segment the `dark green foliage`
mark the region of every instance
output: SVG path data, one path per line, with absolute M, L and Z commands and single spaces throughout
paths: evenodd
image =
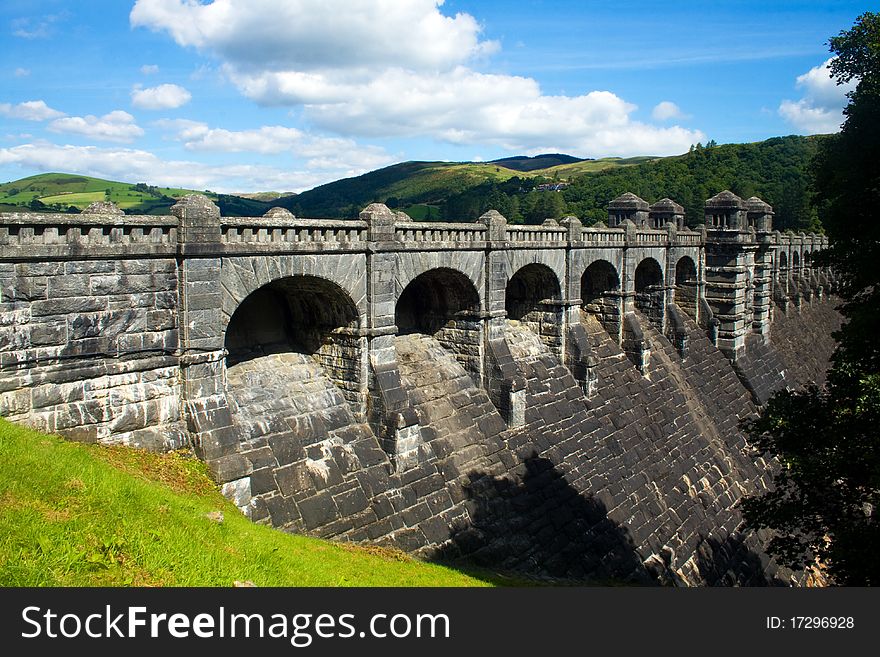
M 841 133 L 823 140 L 815 165 L 815 193 L 832 246 L 818 260 L 834 267 L 845 303 L 842 310 L 847 321 L 837 336 L 839 346 L 835 353 L 826 388 L 779 394 L 770 401 L 761 418 L 747 425 L 757 450 L 777 457 L 783 466 L 775 478 L 775 491 L 743 501 L 743 509 L 747 524 L 776 530 L 769 551 L 792 565 L 806 565 L 819 558 L 836 583 L 851 585 L 880 585 L 878 506 L 880 502 L 880 342 L 877 330 L 880 322 L 880 227 L 875 217 L 880 203 L 880 62 L 880 15 L 866 12 L 851 29 L 830 40 L 831 50 L 838 55 L 831 68 L 838 82 L 859 81 L 856 89 L 848 94 L 850 102 L 844 112 L 846 120 Z
M 277 202 L 302 217 L 354 217 L 368 203 L 393 200 L 401 207 L 423 204 L 436 205 L 445 221 L 473 221 L 488 209 L 497 209 L 512 223 L 538 223 L 572 213 L 589 225 L 605 219 L 607 203 L 620 194 L 630 190 L 652 203 L 666 196 L 684 205 L 689 225 L 702 224 L 705 200 L 724 189 L 730 189 L 744 198 L 757 195 L 775 207 L 775 228 L 812 231 L 820 228 L 818 213 L 811 201 L 809 166 L 822 137 L 788 136 L 751 144 L 696 146 L 686 155 L 663 158 L 641 157 L 615 161 L 615 165 L 599 171 L 577 172 L 560 169 L 537 169 L 580 160 L 568 156 L 552 155 L 529 158 L 509 158 L 492 163 L 505 167 L 501 172 L 518 169 L 528 173 L 506 179 L 486 179 L 492 172 L 467 170 L 470 165 L 429 162 L 410 162 L 394 165 L 353 178 L 337 181 Z M 568 179 L 571 184 L 561 192 L 535 191 L 537 184 Z
M 790 136 L 770 139 L 762 142 L 705 147 L 699 145 L 683 156 L 664 158 L 632 167 L 610 169 L 575 179 L 563 193 L 570 212 L 586 220 L 604 219 L 604 209 L 612 199 L 629 190 L 651 203 L 666 196 L 685 207 L 687 222 L 691 227 L 704 222 L 704 200 L 727 188 L 745 199 L 757 195 L 775 208 L 774 227 L 778 229 L 815 230 L 819 228 L 818 217 L 809 200 L 809 165 L 822 137 L 804 137 Z
M 515 156 L 491 161 L 490 164 L 497 164 L 509 169 L 525 172 L 543 169 L 563 164 L 568 164 L 583 161 L 583 159 L 563 154 L 542 154 L 540 155 L 531 157 L 527 156 Z

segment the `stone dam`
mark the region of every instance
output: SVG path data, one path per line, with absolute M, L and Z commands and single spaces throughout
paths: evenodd
M 0 414 L 14 421 L 76 440 L 165 450 L 192 446 L 228 496 L 253 521 L 316 536 L 392 546 L 423 557 L 563 580 L 701 585 L 800 584 L 805 576 L 779 567 L 761 550 L 762 537 L 744 530 L 737 504 L 742 496 L 766 490 L 774 466 L 751 454 L 739 424 L 779 389 L 822 381 L 841 318 L 835 309 L 833 274 L 813 264 L 813 255 L 828 245 L 825 236 L 774 232 L 770 205 L 724 192 L 706 201 L 704 226 L 686 229 L 681 206 L 666 198 L 652 205 L 629 193 L 609 204 L 608 223 L 586 228 L 574 216 L 536 226 L 512 225 L 492 210 L 473 223 L 421 223 L 373 203 L 355 221 L 303 219 L 277 208 L 259 218 L 224 217 L 204 195 L 185 196 L 167 216 L 128 216 L 107 204 L 76 214 L 0 213 Z

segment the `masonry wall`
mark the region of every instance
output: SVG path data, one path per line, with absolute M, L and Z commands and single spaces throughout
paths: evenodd
M 153 449 L 170 449 L 188 444 L 180 422 L 178 369 L 177 266 L 174 258 L 138 259 L 84 259 L 0 262 L 0 415 L 41 430 L 88 442 L 121 443 Z
M 691 584 L 784 583 L 793 579 L 762 556 L 755 537 L 743 533 L 736 505 L 741 496 L 767 487 L 768 464 L 748 458 L 738 423 L 780 386 L 819 378 L 833 344 L 827 333 L 840 323 L 832 305 L 809 295 L 776 317 L 770 342 L 750 334 L 734 365 L 690 318 L 684 320 L 688 347 L 683 356 L 660 332 L 667 319 L 668 280 L 643 308 L 651 317 L 634 310 L 633 273 L 639 260 L 684 248 L 699 262 L 701 234 L 581 228 L 575 223 L 506 229 L 500 215 L 481 225 L 398 224 L 386 207 L 358 222 L 323 222 L 285 217 L 221 220 L 215 207 L 202 197 L 182 204 L 175 217 L 16 217 L 12 227 L 0 226 L 0 415 L 75 439 L 166 449 L 194 443 L 228 496 L 255 521 L 324 537 L 389 544 L 423 557 L 478 564 L 564 580 Z M 314 338 L 297 354 L 293 344 L 238 362 L 224 360 L 225 323 L 252 293 L 282 278 L 295 287 L 297 278 L 312 281 L 298 298 L 314 300 L 329 289 L 353 309 L 343 322 L 293 323 Z M 394 306 L 411 280 L 443 268 L 434 290 L 471 293 L 463 307 L 451 296 L 433 334 L 394 335 Z M 538 263 L 562 280 L 559 305 L 539 308 L 515 323 L 504 320 L 504 283 L 512 273 Z M 591 312 L 579 313 L 580 272 L 598 255 L 607 256 L 621 274 L 621 288 L 589 308 L 604 312 L 604 327 Z M 599 381 L 595 391 L 563 366 L 578 326 L 578 363 Z M 637 335 L 641 357 L 620 350 L 621 331 L 628 350 Z M 501 401 L 485 393 L 490 376 Z M 243 271 L 240 281 L 222 274 L 230 268 Z

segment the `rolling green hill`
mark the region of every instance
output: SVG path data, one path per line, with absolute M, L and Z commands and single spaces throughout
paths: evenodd
M 407 162 L 393 165 L 355 177 L 332 182 L 291 197 L 277 200 L 276 204 L 286 207 L 300 217 L 339 217 L 354 218 L 361 209 L 372 202 L 380 202 L 405 211 L 420 219 L 426 214 L 425 208 L 434 208 L 432 219 L 441 213 L 442 206 L 452 197 L 483 188 L 486 184 L 503 186 L 512 190 L 529 190 L 541 181 L 554 179 L 563 180 L 591 171 L 630 166 L 648 158 L 582 160 L 562 155 L 550 155 L 545 160 L 555 165 L 551 168 L 520 170 L 503 166 L 504 160 L 487 163 Z M 532 163 L 545 161 L 541 155 L 533 158 L 511 158 L 507 161 L 513 166 L 528 167 Z
M 181 197 L 195 191 L 181 188 L 157 187 L 141 183 L 133 184 L 63 173 L 49 173 L 32 176 L 0 185 L 0 207 L 3 211 L 30 210 L 64 212 L 85 209 L 91 202 L 107 200 L 114 202 L 128 214 L 168 214 L 169 208 Z M 262 214 L 269 208 L 270 204 L 254 199 L 203 192 L 219 204 L 224 214 L 252 216 Z
M 775 207 L 774 225 L 782 229 L 815 230 L 821 227 L 821 209 L 812 204 L 810 163 L 823 136 L 803 137 L 789 135 L 749 144 L 699 145 L 681 156 L 613 158 L 584 160 L 561 154 L 507 158 L 490 163 L 406 162 L 325 184 L 303 193 L 273 198 L 274 194 L 218 195 L 209 193 L 226 216 L 260 216 L 273 206 L 283 206 L 302 218 L 355 218 L 368 203 L 377 202 L 402 210 L 417 220 L 472 221 L 489 209 L 497 209 L 513 223 L 536 223 L 574 213 L 588 225 L 604 219 L 606 204 L 623 192 L 632 191 L 651 203 L 668 196 L 684 206 L 690 226 L 702 222 L 704 200 L 726 188 L 746 199 L 756 194 Z M 109 198 L 129 213 L 166 214 L 176 198 L 190 190 L 127 184 L 67 174 L 43 174 L 0 186 L 0 211 L 8 211 L 16 205 L 63 212 L 70 206 L 81 209 L 93 201 Z M 565 183 L 559 191 L 550 191 L 540 183 Z

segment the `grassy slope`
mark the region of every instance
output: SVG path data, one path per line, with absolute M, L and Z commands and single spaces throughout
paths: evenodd
M 551 178 L 558 174 L 560 179 L 567 180 L 582 175 L 619 167 L 631 166 L 660 159 L 660 157 L 642 156 L 627 158 L 606 158 L 595 160 L 588 160 L 555 166 L 535 172 Z
M 68 174 L 49 173 L 29 177 L 0 185 L 0 202 L 25 205 L 35 198 L 46 204 L 59 203 L 83 208 L 93 201 L 105 199 L 105 190 L 111 190 L 110 199 L 124 209 L 128 209 L 139 206 L 155 204 L 160 199 L 150 194 L 134 190 L 132 184 Z M 158 188 L 158 193 L 171 197 L 180 197 L 193 191 L 180 188 Z M 18 190 L 17 194 L 11 194 L 10 190 Z
M 476 586 L 486 582 L 440 566 L 417 562 L 391 551 L 342 545 L 285 533 L 252 523 L 222 496 L 207 477 L 202 462 L 176 454 L 158 455 L 127 449 L 76 444 L 21 428 L 0 419 L 0 586 L 95 586 L 116 585 L 231 586 L 235 580 L 250 581 L 259 586 Z M 208 518 L 206 514 L 219 510 L 225 515 L 222 524 Z

